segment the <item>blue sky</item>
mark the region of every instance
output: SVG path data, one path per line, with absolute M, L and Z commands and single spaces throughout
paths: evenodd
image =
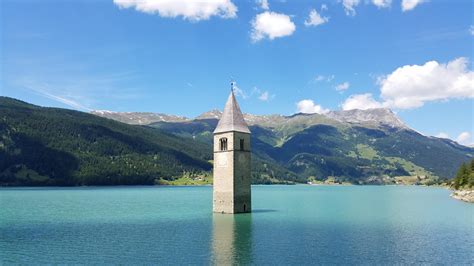
M 428 1 L 412 0 L 271 1 L 207 0 L 207 6 L 186 0 L 164 1 L 141 0 L 53 1 L 2 0 L 1 5 L 1 94 L 45 106 L 54 106 L 82 110 L 143 111 L 167 113 L 193 117 L 211 109 L 222 108 L 229 91 L 229 82 L 232 76 L 237 82 L 240 105 L 245 112 L 257 114 L 292 114 L 300 111 L 324 113 L 330 110 L 377 107 L 390 107 L 410 126 L 424 134 L 446 136 L 466 144 L 472 144 L 474 107 L 473 103 L 474 91 L 473 78 L 474 4 L 468 0 L 432 0 Z

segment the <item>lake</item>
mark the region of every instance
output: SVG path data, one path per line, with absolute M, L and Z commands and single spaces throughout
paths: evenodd
M 294 186 L 252 186 L 253 213 L 236 215 L 212 214 L 212 187 L 99 187 L 77 188 L 0 188 L 0 264 L 10 263 L 123 264 L 339 264 L 392 264 L 396 263 L 435 264 L 473 264 L 474 225 L 473 220 L 474 205 L 452 199 L 447 189 L 407 186 L 320 186 L 298 185 Z

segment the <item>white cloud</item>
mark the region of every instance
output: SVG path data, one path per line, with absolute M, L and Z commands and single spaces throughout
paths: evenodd
M 445 64 L 441 64 L 435 61 L 430 61 L 422 65 L 408 65 L 400 67 L 388 75 L 378 78 L 377 82 L 380 86 L 380 95 L 381 101 L 374 100 L 371 93 L 352 95 L 342 103 L 343 110 L 355 109 L 384 108 L 407 109 L 417 108 L 423 106 L 426 102 L 435 101 L 446 101 L 450 99 L 463 99 L 474 98 L 474 71 L 469 70 L 467 66 L 469 61 L 465 58 L 457 58 Z
M 202 0 L 198 1 L 190 0 L 114 0 L 114 3 L 121 8 L 134 8 L 138 11 L 151 14 L 157 14 L 163 17 L 168 17 L 172 18 L 181 16 L 185 19 L 193 21 L 206 20 L 213 16 L 218 16 L 224 18 L 236 18 L 237 8 L 230 0 Z
M 462 145 L 471 146 L 474 144 L 471 134 L 469 132 L 465 131 L 466 132 L 461 132 L 456 139 L 453 139 L 457 142 Z M 440 132 L 434 137 L 440 138 L 451 139 L 449 135 L 448 134 L 444 132 Z
M 456 141 L 461 144 L 464 145 L 472 145 L 473 143 L 471 138 L 471 134 L 470 133 L 466 131 L 466 132 L 459 133 L 461 134 L 457 137 Z
M 360 4 L 360 0 L 343 0 L 342 3 L 343 6 L 345 11 L 346 15 L 350 16 L 354 16 L 356 14 L 355 7 L 359 5 Z
M 318 75 L 317 77 L 316 75 L 315 81 L 318 81 L 316 82 L 321 81 L 325 80 L 325 77 L 323 75 Z
M 474 36 L 474 25 L 471 25 L 469 30 L 470 34 Z
M 449 139 L 449 135 L 448 134 L 444 132 L 442 132 L 438 133 L 435 137 L 440 138 L 444 138 Z
M 420 107 L 426 102 L 456 98 L 460 99 L 467 98 L 474 98 L 474 71 L 470 71 L 467 66 L 469 61 L 465 58 L 458 58 L 445 64 L 441 64 L 435 61 L 430 61 L 422 65 L 407 65 L 397 68 L 395 71 L 379 80 L 381 87 L 381 96 L 384 100 L 384 104 L 390 107 L 401 109 L 408 109 Z
M 242 98 L 243 99 L 247 99 L 248 97 L 247 93 L 241 89 L 236 85 L 236 82 L 234 82 L 233 91 L 234 89 L 234 94 L 237 96 Z
M 319 14 L 315 9 L 312 9 L 310 12 L 309 17 L 305 20 L 304 24 L 307 26 L 316 26 L 321 25 L 328 22 L 329 21 L 329 17 L 324 17 Z
M 264 101 L 268 101 L 270 97 L 269 93 L 270 92 L 266 91 L 262 93 L 261 93 L 259 97 L 258 98 L 259 100 Z
M 288 15 L 271 12 L 267 11 L 257 15 L 252 22 L 252 30 L 251 37 L 254 42 L 267 38 L 271 40 L 281 37 L 288 36 L 292 35 L 296 28 L 295 24 L 291 20 L 291 19 Z
M 297 111 L 300 113 L 313 113 L 324 114 L 330 111 L 328 109 L 324 109 L 321 105 L 318 105 L 313 102 L 313 100 L 306 99 L 300 101 L 296 104 L 297 106 Z
M 317 75 L 314 80 L 314 81 L 318 82 L 322 81 L 331 82 L 335 77 L 334 75 L 330 75 L 326 76 L 322 75 Z
M 335 89 L 338 91 L 344 91 L 348 89 L 350 87 L 350 83 L 349 82 L 346 82 L 336 85 Z
M 469 132 L 465 131 L 466 132 L 461 132 L 456 139 L 452 139 L 454 140 L 460 144 L 468 146 L 472 146 L 474 143 L 472 139 L 472 135 Z M 451 139 L 449 135 L 448 134 L 444 132 L 440 132 L 434 137 L 440 138 Z
M 401 7 L 402 5 L 402 11 L 407 11 L 412 10 L 418 5 L 424 2 L 427 2 L 427 0 L 402 0 Z
M 240 97 L 245 100 L 248 99 L 252 98 L 253 99 L 254 97 L 262 101 L 268 101 L 274 98 L 275 96 L 274 94 L 270 94 L 270 92 L 268 91 L 263 91 L 256 87 L 253 87 L 249 94 L 249 92 L 238 87 L 234 81 L 234 94 L 238 97 Z
M 348 110 L 357 109 L 364 110 L 374 108 L 380 108 L 384 107 L 381 103 L 372 98 L 372 94 L 368 93 L 364 94 L 362 94 L 352 95 L 348 97 L 342 105 L 342 109 L 344 110 Z
M 387 8 L 391 6 L 392 0 L 372 0 L 372 3 L 378 7 L 379 8 Z
M 256 0 L 257 4 L 259 4 L 261 9 L 267 10 L 269 9 L 269 5 L 268 0 Z
M 321 11 L 328 10 L 328 8 L 326 4 L 322 4 L 321 7 Z

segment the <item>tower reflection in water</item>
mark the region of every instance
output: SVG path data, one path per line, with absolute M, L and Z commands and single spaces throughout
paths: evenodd
M 213 220 L 212 261 L 214 265 L 235 265 L 250 264 L 252 261 L 252 240 L 251 213 L 247 214 L 232 215 L 224 214 L 213 214 Z

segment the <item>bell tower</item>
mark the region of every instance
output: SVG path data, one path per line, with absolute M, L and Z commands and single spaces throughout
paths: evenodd
M 213 181 L 213 211 L 217 213 L 242 213 L 251 212 L 251 163 L 250 140 L 250 131 L 244 119 L 241 111 L 234 94 L 234 82 L 231 82 L 231 91 L 227 101 L 221 118 L 214 132 L 214 148 L 213 152 L 214 156 Z

